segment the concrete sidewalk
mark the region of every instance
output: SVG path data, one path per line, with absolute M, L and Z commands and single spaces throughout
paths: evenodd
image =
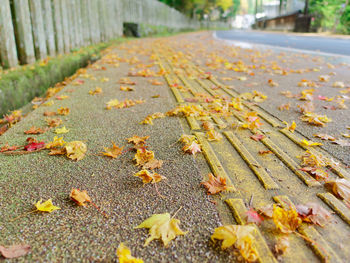
M 268 219 L 254 229 L 254 245 L 260 262 L 317 262 L 322 261 L 341 262 L 350 256 L 350 250 L 344 245 L 350 242 L 349 232 L 350 212 L 347 204 L 324 189 L 324 181 L 302 170 L 300 158 L 308 149 L 316 155 L 322 155 L 330 164 L 323 168 L 328 175 L 328 179 L 349 178 L 349 146 L 342 146 L 326 141 L 322 147 L 313 148 L 303 145 L 302 139 L 321 141 L 314 137 L 313 133 L 325 133 L 349 142 L 341 133 L 349 133 L 350 117 L 348 108 L 349 102 L 346 93 L 350 86 L 347 76 L 349 65 L 334 65 L 311 56 L 246 50 L 226 45 L 212 38 L 211 32 L 199 32 L 158 39 L 139 39 L 108 49 L 102 59 L 86 70 L 81 70 L 74 80 L 51 98 L 53 105 L 47 106 L 43 104 L 0 137 L 0 145 L 24 145 L 27 137 L 24 132 L 33 126 L 46 128 L 45 111 L 56 112 L 60 107 L 70 108 L 70 114 L 60 117 L 69 132 L 58 136 L 67 141 L 84 141 L 88 149 L 86 157 L 76 163 L 62 155 L 50 156 L 46 150 L 30 154 L 14 155 L 0 154 L 0 223 L 0 245 L 26 243 L 32 245 L 32 252 L 17 261 L 68 262 L 116 262 L 116 249 L 121 241 L 130 247 L 133 255 L 149 262 L 229 262 L 238 260 L 240 256 L 229 249 L 222 251 L 217 243 L 210 240 L 215 228 L 226 224 L 243 225 L 247 223 L 247 210 L 278 203 L 282 206 L 296 204 L 316 203 L 328 211 L 334 211 L 332 219 L 325 227 L 304 223 L 297 233 L 289 234 L 289 250 L 281 256 L 275 253 L 276 240 L 282 236 Z M 168 179 L 157 183 L 158 190 L 151 184 L 143 185 L 141 180 L 133 176 L 139 169 L 133 160 L 135 154 L 126 140 L 134 135 L 149 136 L 146 145 L 164 165 L 155 171 Z M 179 210 L 175 217 L 181 221 L 180 228 L 189 233 L 177 237 L 166 249 L 159 240 L 153 241 L 146 247 L 142 246 L 149 234 L 147 230 L 133 228 L 153 214 L 168 212 L 172 215 Z M 317 127 L 301 121 L 298 104 L 306 106 L 298 99 L 302 91 L 313 87 L 298 87 L 298 82 L 316 84 L 315 91 L 306 98 L 312 97 L 314 111 L 333 119 L 323 127 Z M 226 178 L 227 184 L 235 190 L 209 196 L 200 184 L 211 171 L 216 177 Z M 50 199 L 62 209 L 48 214 L 32 213 L 13 222 L 9 220 L 33 209 L 32 204 L 40 199 Z M 68 198 L 72 188 L 86 190 L 95 204 L 110 217 L 106 218 L 92 206 L 79 207 Z M 202 153 L 194 155 L 185 154 L 178 140 L 184 134 L 194 134 L 201 146 Z M 188 116 L 156 118 L 153 125 L 140 124 L 147 116 L 158 112 L 165 113 L 176 108 Z M 131 107 L 106 110 L 106 103 L 115 99 L 146 100 Z M 116 159 L 98 155 L 107 147 L 111 147 L 113 142 L 126 151 Z M 51 142 L 56 135 L 52 129 L 40 135 L 30 135 L 40 141 Z M 248 115 L 259 119 L 260 124 L 251 129 L 243 129 Z M 217 137 L 223 137 L 216 141 L 205 131 L 206 121 L 213 125 Z M 296 132 L 286 131 L 284 121 L 297 123 Z M 126 77 L 137 84 L 120 84 L 120 80 Z M 344 87 L 335 89 L 331 84 L 343 81 Z M 88 93 L 99 87 L 103 93 L 93 95 Z M 319 81 L 322 75 L 330 76 L 329 82 Z M 254 141 L 251 136 L 257 133 L 265 135 Z M 283 104 L 289 104 L 289 110 L 277 110 Z M 129 86 L 134 91 L 122 91 L 121 86 Z M 299 234 L 315 242 L 307 243 Z M 295 95 L 287 97 L 281 93 Z

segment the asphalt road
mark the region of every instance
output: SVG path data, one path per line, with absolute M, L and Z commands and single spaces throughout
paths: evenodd
M 216 33 L 218 38 L 237 41 L 244 42 L 268 45 L 276 46 L 299 49 L 304 50 L 317 51 L 341 55 L 345 55 L 350 56 L 350 39 L 342 39 L 333 37 L 302 36 L 279 33 L 258 32 L 254 31 L 232 30 L 225 31 L 217 31 Z

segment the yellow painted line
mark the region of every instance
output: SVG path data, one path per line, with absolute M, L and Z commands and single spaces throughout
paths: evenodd
M 300 170 L 301 168 L 298 164 L 293 161 L 289 156 L 269 139 L 265 138 L 260 141 L 264 144 L 264 145 L 270 149 L 280 160 L 302 180 L 307 186 L 311 187 L 320 186 L 320 183 L 308 174 Z
M 285 209 L 290 209 L 290 208 L 295 210 L 295 206 L 291 200 L 290 200 L 288 196 L 284 195 L 278 195 L 280 196 L 275 196 L 274 195 L 273 200 L 278 203 Z
M 172 90 L 173 96 L 174 94 L 176 101 L 177 99 L 177 102 L 181 103 L 185 102 L 184 101 L 178 89 L 174 87 L 170 87 L 170 89 Z
M 274 256 L 273 255 L 270 249 L 260 231 L 258 227 L 254 224 L 252 225 L 255 229 L 253 235 L 256 242 L 255 241 L 256 248 L 258 252 L 259 257 L 258 261 L 262 263 L 276 263 L 278 262 Z
M 192 131 L 193 130 L 200 130 L 201 128 L 197 121 L 194 117 L 190 116 L 187 116 L 186 119 Z
M 224 129 L 228 126 L 227 125 L 220 117 L 215 116 L 211 116 L 214 122 L 218 125 L 219 129 Z
M 317 155 L 321 155 L 328 159 L 329 161 L 329 158 L 323 154 L 316 150 L 311 148 L 312 147 L 308 147 L 301 143 L 302 139 L 298 136 L 286 129 L 280 129 L 279 131 L 283 134 L 288 138 L 305 150 L 308 150 L 313 154 L 317 156 Z M 339 177 L 344 178 L 350 178 L 350 175 L 344 170 L 339 167 L 335 166 L 336 165 L 331 165 L 331 169 L 332 168 L 334 173 L 338 175 Z
M 202 148 L 202 151 L 213 173 L 216 177 L 220 176 L 226 179 L 227 186 L 231 187 L 232 191 L 236 191 L 236 190 L 231 180 L 227 174 L 219 160 L 215 154 L 214 150 L 212 148 L 209 143 L 206 139 L 203 133 L 199 132 L 194 133 L 198 140 Z
M 246 215 L 247 210 L 245 205 L 242 199 L 227 199 L 225 201 L 229 207 L 235 220 L 238 223 L 236 224 L 244 225 L 246 224 L 246 220 L 247 214 Z
M 255 240 L 254 244 L 258 252 L 259 257 L 258 261 L 262 263 L 271 263 L 269 262 L 277 263 L 276 259 L 273 255 L 259 229 L 256 225 L 252 224 L 251 226 L 255 228 L 253 233 L 254 239 Z M 228 205 L 237 223 L 241 225 L 245 225 L 246 223 L 246 216 L 247 208 L 246 208 L 242 199 L 228 199 L 224 201 L 228 204 Z
M 318 232 L 314 227 L 309 225 L 305 223 L 304 223 L 298 228 L 298 232 L 313 241 L 314 242 L 308 242 L 308 243 L 312 248 L 315 254 L 324 262 L 342 262 L 339 257 Z M 290 207 L 295 209 L 295 207 L 291 200 L 286 196 L 276 196 L 272 198 L 277 202 L 285 209 L 289 209 Z
M 320 193 L 316 195 L 321 199 L 338 214 L 344 221 L 350 225 L 350 212 L 349 208 L 345 205 L 344 206 L 343 202 L 338 199 L 333 195 L 329 193 Z
M 318 232 L 313 226 L 308 226 L 307 224 L 303 224 L 298 228 L 298 232 L 303 235 L 314 241 L 314 243 L 309 243 L 313 250 L 316 255 L 324 262 L 331 262 L 338 263 L 343 262 L 330 246 L 328 244 L 325 240 Z
M 196 94 L 196 92 L 194 88 L 190 85 L 185 76 L 181 75 L 178 76 L 184 84 L 187 89 L 189 89 L 189 90 L 192 94 L 193 95 L 195 96 Z
M 231 144 L 236 150 L 244 160 L 257 177 L 264 187 L 265 189 L 270 190 L 275 189 L 279 189 L 279 187 L 273 180 L 263 167 L 259 164 L 244 146 L 238 138 L 230 131 L 225 131 L 227 132 L 223 132 L 223 133 L 227 138 Z

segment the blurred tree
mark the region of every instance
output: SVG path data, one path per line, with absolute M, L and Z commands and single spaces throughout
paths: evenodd
M 315 30 L 320 31 L 329 31 L 341 33 L 350 34 L 350 11 L 349 0 L 309 0 L 309 12 L 313 17 L 312 22 L 312 26 Z
M 173 7 L 178 10 L 192 17 L 203 19 L 206 14 L 210 17 L 211 14 L 216 11 L 220 13 L 220 18 L 225 18 L 235 16 L 239 8 L 240 4 L 240 0 L 158 0 L 168 5 Z

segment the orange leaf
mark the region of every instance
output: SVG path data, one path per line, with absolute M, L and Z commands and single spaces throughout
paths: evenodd
M 226 180 L 226 179 L 219 176 L 217 177 L 215 177 L 212 173 L 208 174 L 209 180 L 205 182 L 200 183 L 207 189 L 208 193 L 209 194 L 214 194 L 218 193 L 227 189 Z
M 23 132 L 26 134 L 41 134 L 46 132 L 47 131 L 40 128 L 37 128 L 34 126 L 29 129 Z
M 136 165 L 139 166 L 141 166 L 153 160 L 154 158 L 154 152 L 152 151 L 150 151 L 144 148 L 139 148 L 138 150 L 137 148 L 137 153 L 135 155 L 134 160 L 136 161 Z
M 149 137 L 150 136 L 139 137 L 141 136 L 134 135 L 133 137 L 127 138 L 128 143 L 133 143 L 135 145 L 140 146 L 145 144 L 147 142 L 145 142 Z
M 120 147 L 116 146 L 114 142 L 111 143 L 114 145 L 110 148 L 104 147 L 104 150 L 107 152 L 102 152 L 103 155 L 113 158 L 117 158 L 118 156 L 122 154 L 123 150 L 124 147 Z
M 86 203 L 90 203 L 91 201 L 90 197 L 88 195 L 86 190 L 81 191 L 78 189 L 73 188 L 71 191 L 70 196 L 70 198 L 80 206 L 86 206 Z
M 150 172 L 146 170 L 142 170 L 137 173 L 133 175 L 140 178 L 141 178 L 144 184 L 151 183 L 153 183 L 151 184 L 159 182 L 163 179 L 167 179 L 165 177 L 160 175 L 157 173 L 150 173 Z

